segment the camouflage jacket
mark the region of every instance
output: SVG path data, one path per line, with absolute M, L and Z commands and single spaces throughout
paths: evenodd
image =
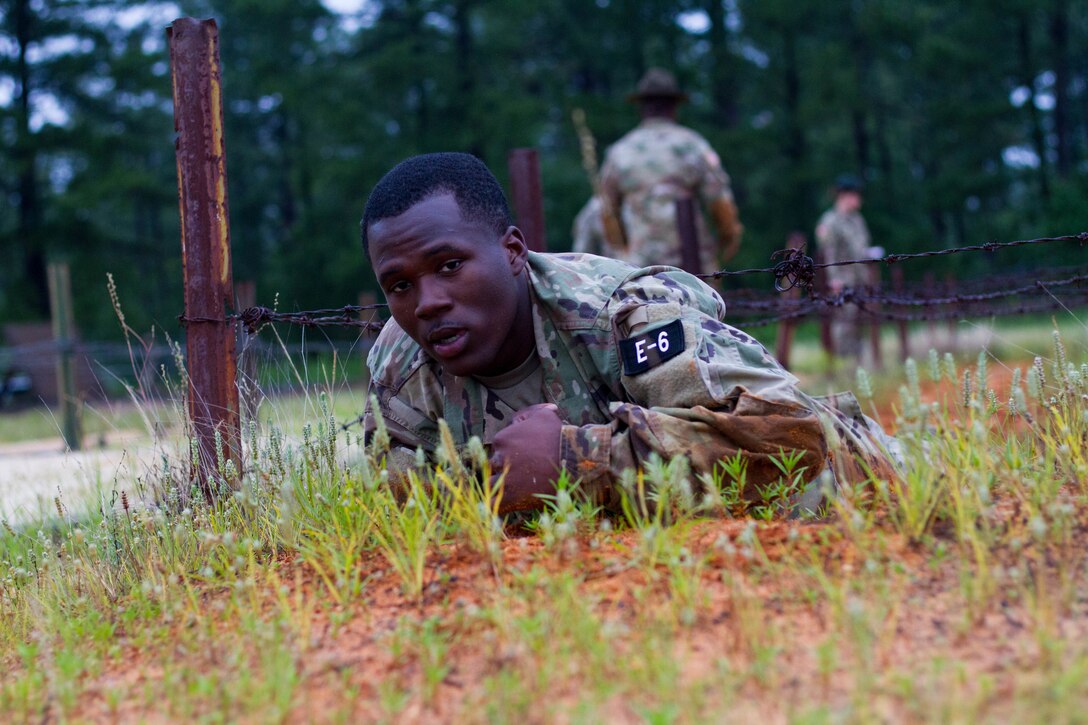
M 576 253 L 603 255 L 611 256 L 609 252 L 611 248 L 606 239 L 602 219 L 602 209 L 599 197 L 595 195 L 589 199 L 576 216 L 572 226 L 572 251 Z
M 833 208 L 826 211 L 821 217 L 818 223 L 816 233 L 817 242 L 825 262 L 840 261 L 866 258 L 871 244 L 870 235 L 865 220 L 859 212 L 841 213 Z M 859 286 L 867 283 L 869 279 L 868 267 L 864 265 L 847 265 L 840 267 L 831 267 L 824 270 L 829 282 L 839 282 L 845 286 Z
M 804 451 L 808 481 L 831 464 L 838 479 L 863 480 L 869 470 L 885 478 L 892 471 L 880 444 L 881 434 L 861 413 L 851 395 L 837 408 L 801 393 L 794 378 L 752 337 L 724 323 L 725 303 L 715 291 L 691 275 L 670 267 L 634 268 L 618 261 L 590 255 L 529 253 L 529 269 L 536 348 L 542 363 L 547 400 L 557 405 L 563 421 L 560 456 L 563 465 L 593 499 L 610 506 L 617 502 L 612 484 L 625 469 L 637 468 L 654 453 L 666 459 L 687 455 L 695 472 L 711 472 L 720 459 L 742 452 L 748 461 L 747 483 L 754 487 L 776 480 L 780 474 L 772 459 L 785 451 Z M 474 378 L 449 375 L 390 319 L 369 354 L 371 389 L 395 447 L 389 458 L 391 469 L 412 465 L 417 447 L 432 453 L 439 444 L 438 419 L 445 418 L 459 447 L 476 435 L 487 446 L 517 413 Z M 375 429 L 374 410 L 368 410 L 364 421 L 368 433 Z M 625 363 L 620 341 L 635 352 Z M 643 357 L 643 370 L 628 369 Z
M 680 265 L 681 255 L 675 208 L 677 198 L 694 197 L 708 206 L 719 197 L 733 198 L 729 176 L 722 167 L 719 157 L 704 138 L 694 131 L 667 119 L 652 118 L 645 120 L 608 149 L 600 174 L 602 192 L 620 214 L 627 240 L 627 250 L 619 256 L 635 266 Z M 696 214 L 696 223 L 700 244 L 702 272 L 718 270 L 716 238 L 710 235 L 702 214 Z

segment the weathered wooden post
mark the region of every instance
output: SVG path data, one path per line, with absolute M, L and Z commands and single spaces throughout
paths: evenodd
M 184 271 L 186 337 L 189 383 L 189 418 L 198 448 L 198 464 L 193 472 L 209 500 L 216 494 L 215 479 L 223 477 L 218 465 L 219 457 L 232 461 L 238 474 L 242 472 L 238 391 L 236 381 L 235 336 L 225 313 L 233 298 L 218 37 L 215 21 L 183 18 L 175 20 L 167 30 L 172 71 L 181 236 Z
M 910 357 L 909 340 L 909 329 L 907 320 L 899 319 L 897 323 L 898 334 L 900 345 L 901 359 L 904 361 Z M 897 295 L 902 296 L 905 291 L 904 273 L 902 267 L 898 265 L 893 265 L 891 269 L 892 286 L 893 290 Z
M 695 201 L 691 196 L 684 196 L 675 201 L 676 224 L 680 244 L 681 260 L 681 267 L 692 274 L 701 274 L 702 270 L 696 219 L 697 209 Z
M 547 246 L 544 222 L 541 178 L 538 154 L 535 148 L 518 148 L 510 151 L 507 158 L 512 200 L 517 225 L 526 237 L 526 242 L 530 250 L 538 252 L 547 252 Z
M 81 450 L 82 432 L 79 399 L 74 368 L 74 324 L 69 265 L 65 262 L 53 262 L 48 264 L 47 270 L 53 335 L 57 350 L 56 367 L 58 399 L 62 414 L 62 435 L 69 450 Z

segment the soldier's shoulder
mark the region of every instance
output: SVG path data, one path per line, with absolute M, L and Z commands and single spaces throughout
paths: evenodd
M 840 216 L 834 208 L 829 208 L 821 215 L 818 221 L 817 226 L 831 227 L 837 224 L 841 221 Z
M 372 383 L 387 389 L 397 390 L 421 368 L 427 360 L 421 348 L 393 319 L 386 322 L 368 354 L 367 363 Z
M 647 142 L 647 137 L 644 130 L 640 127 L 636 127 L 625 134 L 608 147 L 605 155 L 606 163 L 614 163 L 621 162 L 633 155 L 639 155 Z
M 724 319 L 726 304 L 719 293 L 697 277 L 679 268 L 668 266 L 652 266 L 637 270 L 617 290 L 614 296 L 618 301 L 633 299 L 648 303 L 677 302 L 686 307 L 696 308 L 706 314 L 719 319 Z
M 539 302 L 557 311 L 560 315 L 590 323 L 594 321 L 618 288 L 630 277 L 639 271 L 636 267 L 621 261 L 591 254 L 571 253 L 550 254 L 542 253 L 530 253 L 529 258 L 533 281 L 533 290 Z
M 669 133 L 673 134 L 678 137 L 686 139 L 693 143 L 709 147 L 709 143 L 704 136 L 692 128 L 676 123 L 667 127 Z

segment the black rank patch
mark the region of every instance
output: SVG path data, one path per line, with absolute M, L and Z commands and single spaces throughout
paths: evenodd
M 680 318 L 666 324 L 619 341 L 619 345 L 625 375 L 632 376 L 643 373 L 683 352 L 685 348 L 683 325 Z

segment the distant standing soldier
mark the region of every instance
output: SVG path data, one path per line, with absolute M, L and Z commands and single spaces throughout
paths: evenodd
M 602 217 L 603 212 L 599 197 L 595 195 L 589 199 L 576 216 L 572 226 L 573 252 L 593 254 L 603 256 L 611 256 L 606 239 Z
M 659 264 L 681 266 L 681 248 L 676 219 L 677 200 L 688 198 L 699 199 L 712 218 L 717 231 L 717 239 L 710 235 L 701 214 L 695 214 L 702 272 L 713 272 L 734 256 L 739 248 L 742 230 L 728 177 L 717 154 L 700 134 L 677 123 L 678 108 L 687 98 L 670 72 L 660 68 L 650 68 L 627 99 L 638 104 L 642 122 L 608 149 L 600 176 L 601 190 L 611 210 L 618 210 L 621 225 L 604 224 L 611 247 L 625 251 L 615 255 L 636 266 Z M 614 232 L 621 232 L 623 239 L 612 239 Z
M 833 206 L 822 215 L 816 228 L 816 239 L 824 263 L 867 258 L 871 255 L 871 238 L 866 223 L 859 210 L 862 204 L 862 186 L 860 180 L 851 173 L 837 177 L 835 184 L 835 200 Z M 831 332 L 835 353 L 840 356 L 859 357 L 862 349 L 861 327 L 857 308 L 851 304 L 835 310 L 835 316 L 831 324 Z M 824 268 L 829 293 L 837 294 L 846 288 L 859 288 L 869 284 L 869 270 L 864 264 Z

